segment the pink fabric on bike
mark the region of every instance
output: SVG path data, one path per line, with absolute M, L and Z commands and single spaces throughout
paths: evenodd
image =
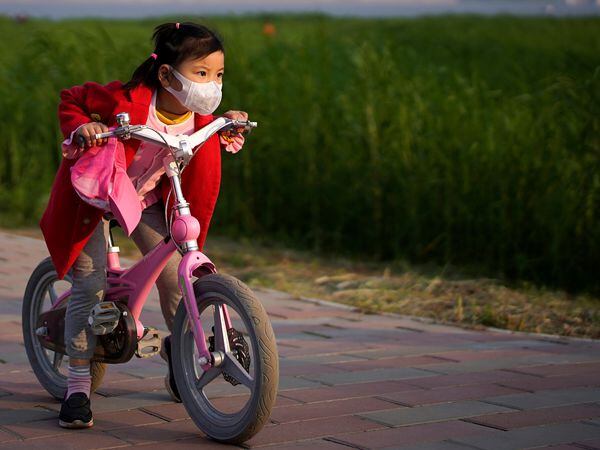
M 82 124 L 72 131 L 68 139 L 65 139 L 62 143 L 61 148 L 62 146 L 62 156 L 67 159 L 75 159 L 83 153 L 84 149 L 80 147 L 73 142 L 75 135 L 79 129 L 83 126 L 88 124 Z
M 83 153 L 71 168 L 71 182 L 75 191 L 85 202 L 105 211 L 111 211 L 129 236 L 138 224 L 141 217 L 142 208 L 136 191 L 126 171 L 126 161 L 123 143 L 115 137 L 108 139 L 107 145 L 91 147 Z

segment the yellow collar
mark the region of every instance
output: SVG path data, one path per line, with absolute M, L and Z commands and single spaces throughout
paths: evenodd
M 192 115 L 192 111 L 189 111 L 181 115 L 171 113 L 157 109 L 155 109 L 158 119 L 162 122 L 168 125 L 178 124 L 183 122 L 186 120 Z

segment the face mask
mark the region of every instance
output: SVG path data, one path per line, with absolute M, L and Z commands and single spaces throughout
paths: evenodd
M 217 108 L 221 101 L 222 95 L 222 85 L 214 81 L 202 83 L 192 81 L 177 71 L 176 69 L 172 68 L 173 75 L 182 83 L 182 91 L 177 91 L 170 86 L 164 88 L 175 96 L 180 103 L 190 110 L 198 113 L 204 115 L 212 114 Z

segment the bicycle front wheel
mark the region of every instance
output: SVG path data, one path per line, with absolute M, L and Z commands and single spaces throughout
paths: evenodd
M 201 430 L 210 437 L 221 442 L 238 444 L 248 440 L 260 430 L 268 420 L 276 398 L 279 375 L 278 355 L 273 331 L 267 313 L 258 299 L 246 285 L 233 277 L 219 274 L 213 274 L 202 277 L 194 283 L 195 298 L 209 349 L 222 355 L 222 363 L 204 372 L 198 363 L 199 356 L 184 303 L 180 303 L 175 317 L 172 347 L 172 361 L 175 380 L 183 403 L 190 417 Z

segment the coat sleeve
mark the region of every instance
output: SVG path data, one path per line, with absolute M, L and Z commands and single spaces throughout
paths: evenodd
M 60 93 L 60 102 L 58 108 L 58 114 L 62 133 L 64 139 L 68 139 L 73 132 L 82 125 L 86 123 L 92 122 L 86 103 L 91 84 L 95 84 L 90 82 L 80 86 L 74 86 L 68 89 L 63 89 Z
M 106 123 L 109 115 L 116 102 L 114 98 L 114 91 L 123 84 L 118 81 L 104 85 L 94 82 L 87 82 L 80 86 L 74 86 L 67 89 L 63 89 L 60 93 L 60 102 L 58 108 L 58 116 L 62 133 L 65 140 L 69 139 L 74 131 L 82 125 L 86 123 L 97 121 Z

